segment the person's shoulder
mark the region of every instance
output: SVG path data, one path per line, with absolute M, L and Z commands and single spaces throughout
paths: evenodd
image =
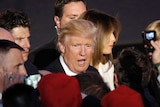
M 51 72 L 57 72 L 64 71 L 59 59 L 60 58 L 57 58 L 51 62 L 51 63 L 42 69 L 47 70 Z
M 89 65 L 89 67 L 87 69 L 88 72 L 95 72 L 99 73 L 97 69 L 92 66 Z
M 111 99 L 111 98 L 115 99 L 113 98 L 121 98 L 125 96 L 125 97 L 129 96 L 127 97 L 131 96 L 129 97 L 134 96 L 140 96 L 140 94 L 134 90 L 127 86 L 123 85 L 120 86 L 115 89 L 116 90 L 111 91 L 105 95 L 107 97 Z
M 127 94 L 127 95 L 131 94 L 129 95 L 136 95 L 140 96 L 140 94 L 138 92 L 131 88 L 125 85 L 121 85 L 113 91 L 114 93 L 114 91 L 122 94 L 123 95 Z
M 55 44 L 50 44 L 52 43 L 48 44 L 47 44 L 42 47 L 38 48 L 30 53 L 29 56 L 29 60 L 36 66 L 37 66 L 38 69 L 42 69 L 43 68 L 49 64 L 54 60 L 60 55 L 59 51 L 56 49 L 55 49 L 54 45 L 53 47 L 49 47 Z
M 35 48 L 31 50 L 29 54 L 29 58 L 30 58 L 34 57 L 37 53 L 42 52 L 45 50 L 49 50 L 57 48 L 56 47 L 56 46 L 54 42 L 54 40 L 52 40 L 50 41 Z
M 59 57 L 58 57 L 54 60 L 49 64 L 45 67 L 45 68 L 56 65 L 60 64 L 60 62 Z
M 36 53 L 43 50 L 51 49 L 55 49 L 56 47 L 55 42 L 54 44 L 54 40 L 52 40 L 48 42 L 42 45 L 41 45 L 38 47 L 34 49 L 29 53 L 33 54 L 31 53 Z
M 114 90 L 112 91 L 111 91 L 105 95 L 103 97 L 101 101 L 101 104 L 105 107 L 108 105 L 111 105 L 117 107 L 117 106 L 121 106 L 136 107 L 144 107 L 141 95 L 137 92 L 127 86 L 123 85 L 121 86 L 120 86 Z
M 38 72 L 38 68 L 33 64 L 29 61 L 26 61 L 24 64 L 25 67 L 28 75 L 37 74 Z

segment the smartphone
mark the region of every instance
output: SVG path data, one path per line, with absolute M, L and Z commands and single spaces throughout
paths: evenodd
M 152 40 L 155 41 L 156 39 L 156 33 L 153 29 L 153 31 L 142 31 L 142 35 L 144 47 L 147 52 L 153 52 L 154 50 L 153 46 L 150 44 L 151 39 Z
M 39 81 L 40 81 L 41 77 L 41 74 L 35 74 L 27 76 L 24 78 L 24 83 L 31 86 L 36 89 Z

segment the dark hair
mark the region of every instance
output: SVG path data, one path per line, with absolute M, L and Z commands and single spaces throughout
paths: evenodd
M 6 9 L 8 10 L 2 10 L 0 13 L 0 27 L 1 27 L 9 31 L 11 31 L 13 28 L 21 26 L 24 27 L 28 27 L 30 30 L 30 24 L 31 24 L 30 20 L 26 14 L 20 11 L 15 10 L 11 9 Z
M 101 76 L 96 72 L 87 71 L 86 73 L 79 74 L 75 76 L 78 80 L 80 87 L 82 93 L 89 95 L 94 96 L 99 99 L 101 99 L 104 95 L 110 91 L 109 87 L 107 87 L 107 86 L 104 82 Z
M 148 57 L 143 53 L 137 49 L 133 47 L 128 47 L 130 48 L 126 48 L 121 51 L 117 59 L 116 57 L 115 66 L 115 71 L 118 77 L 119 84 L 123 84 L 127 85 L 132 88 L 136 90 L 140 88 L 143 88 L 147 86 L 149 81 L 149 78 L 153 69 L 153 67 Z
M 86 1 L 84 0 L 56 0 L 54 6 L 54 8 L 55 16 L 62 17 L 63 15 L 63 10 L 65 5 L 70 3 L 73 2 L 80 2 L 80 1 L 84 3 L 86 6 Z
M 2 99 L 3 107 L 40 107 L 39 95 L 37 91 L 38 90 L 36 90 L 32 87 L 28 85 L 24 84 L 16 83 L 18 84 L 15 84 L 12 86 L 6 89 L 2 94 Z

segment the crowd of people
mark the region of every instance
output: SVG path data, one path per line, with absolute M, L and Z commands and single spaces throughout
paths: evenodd
M 12 9 L 8 9 L 0 11 L 0 107 L 160 107 L 160 20 L 156 20 L 148 25 L 143 31 L 155 31 L 156 40 L 147 41 L 154 50 L 148 52 L 145 42 L 144 45 L 144 51 L 140 50 L 134 46 L 122 49 L 116 57 L 113 57 L 113 49 L 116 45 L 121 30 L 121 24 L 118 18 L 100 10 L 87 8 L 87 4 L 85 0 L 56 0 L 54 4 L 55 15 L 53 19 L 55 23 L 55 29 L 57 32 L 57 39 L 50 42 L 41 47 L 36 48 L 30 52 L 30 30 L 31 22 L 29 17 L 22 11 Z

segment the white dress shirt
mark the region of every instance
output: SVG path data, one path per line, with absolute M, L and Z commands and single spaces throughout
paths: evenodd
M 77 75 L 77 74 L 70 70 L 68 66 L 66 64 L 64 60 L 63 56 L 60 55 L 59 60 L 60 58 L 60 62 L 65 72 L 68 76 L 73 76 Z

